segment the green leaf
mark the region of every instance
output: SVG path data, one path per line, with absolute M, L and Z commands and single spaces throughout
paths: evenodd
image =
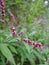
M 12 42 L 10 43 L 14 42 L 12 43 L 16 42 L 16 37 L 11 37 L 10 36 L 6 39 L 7 41 L 8 42 Z
M 14 46 L 10 45 L 9 47 L 11 51 L 17 54 L 16 48 Z
M 28 53 L 30 53 L 30 47 L 27 43 L 23 43 Z
M 1 54 L 1 59 L 2 61 L 0 65 L 6 65 L 5 61 L 5 57 L 2 55 Z
M 15 65 L 15 62 L 11 52 L 6 45 L 2 44 L 0 44 L 0 50 L 5 57 L 13 64 Z

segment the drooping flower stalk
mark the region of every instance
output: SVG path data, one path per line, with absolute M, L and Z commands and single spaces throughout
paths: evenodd
M 8 11 L 7 11 L 13 22 L 13 25 L 16 21 L 15 18 L 13 14 L 10 10 L 9 8 Z
M 42 48 L 42 44 L 40 42 L 36 42 L 32 41 L 31 40 L 27 38 L 23 38 L 22 41 L 23 41 L 34 46 L 35 47 Z

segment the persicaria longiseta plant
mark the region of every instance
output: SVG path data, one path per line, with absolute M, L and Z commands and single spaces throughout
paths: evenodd
M 14 26 L 14 22 L 16 21 L 15 18 L 14 14 L 12 13 L 10 9 L 7 10 L 9 11 L 7 11 L 11 19 L 12 19 L 11 26 L 3 30 L 0 30 L 0 65 L 49 65 L 49 45 L 46 45 L 48 44 L 49 40 L 48 42 L 49 37 L 48 39 L 48 34 L 44 27 L 46 25 L 44 24 L 43 23 L 46 23 L 44 22 L 43 21 L 46 21 L 44 19 L 42 20 L 42 24 L 41 22 L 41 20 L 33 23 L 29 23 L 31 24 L 24 22 L 26 23 L 19 22 L 21 23 L 17 24 L 19 26 Z M 4 10 L 5 6 L 4 5 L 4 0 L 0 0 L 1 10 L 2 10 L 1 13 L 4 18 L 4 13 L 5 15 Z M 19 2 L 19 0 L 15 1 L 18 3 L 23 1 L 21 0 Z M 28 21 L 30 21 L 30 18 L 28 18 L 27 17 Z M 4 20 L 1 20 L 0 20 L 1 21 L 2 21 L 3 24 Z M 29 0 L 26 2 L 31 2 Z M 15 5 L 14 2 L 13 5 Z M 38 1 L 41 2 L 40 0 Z M 30 15 L 28 16 L 30 17 Z M 47 44 L 45 43 L 47 42 Z

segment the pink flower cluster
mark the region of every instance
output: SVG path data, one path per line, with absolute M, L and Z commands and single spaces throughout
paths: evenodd
M 5 13 L 5 9 L 4 11 L 5 7 L 4 4 L 4 0 L 0 0 L 0 4 L 1 8 L 2 12 L 1 10 L 1 14 L 4 18 Z
M 7 11 L 9 16 L 10 16 L 13 22 L 11 23 L 15 24 L 16 22 L 15 18 L 13 14 L 10 10 L 9 8 Z
M 42 48 L 42 44 L 40 42 L 36 42 L 32 41 L 31 40 L 27 38 L 23 38 L 22 41 L 23 41 L 34 46 L 35 47 Z
M 11 28 L 12 32 L 12 36 L 15 36 L 16 34 L 15 27 L 13 25 Z

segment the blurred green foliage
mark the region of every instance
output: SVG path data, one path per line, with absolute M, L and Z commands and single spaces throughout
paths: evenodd
M 44 1 L 42 0 L 5 0 L 5 4 L 6 16 L 8 15 L 7 12 L 8 7 L 10 10 L 11 8 L 11 10 L 16 17 L 17 17 L 19 21 L 28 22 L 33 22 L 33 18 L 39 16 L 39 17 L 43 15 L 44 13 L 45 15 L 46 6 L 44 5 Z

